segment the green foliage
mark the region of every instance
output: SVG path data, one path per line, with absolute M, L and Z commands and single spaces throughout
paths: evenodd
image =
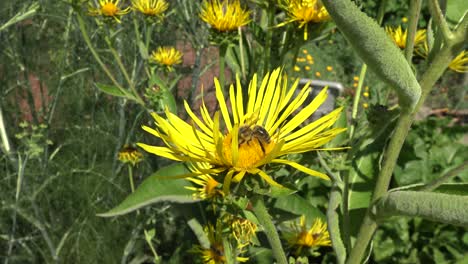
M 416 123 L 413 130 L 409 134 L 399 159 L 398 166 L 395 171 L 395 178 L 397 187 L 418 183 L 426 183 L 437 178 L 458 166 L 468 159 L 468 146 L 461 144 L 466 130 L 466 125 L 451 124 L 453 119 L 449 118 L 445 118 L 429 117 L 428 119 Z M 466 182 L 468 179 L 468 172 L 464 171 L 454 180 L 457 182 Z
M 104 213 L 100 213 L 99 216 L 106 217 L 116 216 L 126 214 L 140 208 L 154 203 L 167 201 L 177 203 L 189 203 L 198 202 L 192 196 L 192 191 L 186 189 L 185 187 L 190 186 L 190 183 L 184 179 L 171 179 L 189 172 L 183 164 L 174 164 L 174 165 L 162 168 L 144 180 L 137 188 L 134 193 L 130 194 L 125 200 L 111 210 Z

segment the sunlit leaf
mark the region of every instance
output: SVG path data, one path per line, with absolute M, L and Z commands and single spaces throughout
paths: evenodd
M 179 163 L 177 164 L 162 168 L 150 176 L 139 185 L 137 189 L 118 205 L 112 209 L 104 213 L 98 214 L 98 216 L 107 217 L 116 216 L 126 214 L 148 205 L 159 202 L 168 201 L 166 202 L 185 203 L 197 202 L 191 197 L 193 192 L 183 187 L 191 185 L 186 179 L 161 179 L 160 176 L 168 177 L 180 175 L 187 173 L 188 171 L 183 164 Z

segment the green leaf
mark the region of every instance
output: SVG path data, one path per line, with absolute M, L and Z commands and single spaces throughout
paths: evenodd
M 460 20 L 465 12 L 467 12 L 468 8 L 468 1 L 464 0 L 448 0 L 447 2 L 446 17 L 447 21 L 454 24 L 457 24 Z
M 190 183 L 184 179 L 161 179 L 160 176 L 168 177 L 182 175 L 189 172 L 181 162 L 176 164 L 162 168 L 143 181 L 138 188 L 118 205 L 109 211 L 104 213 L 98 214 L 98 216 L 105 217 L 109 217 L 121 215 L 131 212 L 143 207 L 154 203 L 166 201 L 178 203 L 190 203 L 198 201 L 192 198 L 192 191 L 186 189 L 185 186 L 190 186 Z
M 135 100 L 135 97 L 129 93 L 124 90 L 120 89 L 117 87 L 112 85 L 108 85 L 100 83 L 95 83 L 96 87 L 103 92 L 110 95 L 120 97 L 126 98 L 131 100 Z
M 160 78 L 157 74 L 153 74 L 150 79 L 149 82 L 149 86 L 151 87 L 157 85 L 161 91 L 162 99 L 164 106 L 168 108 L 171 113 L 177 114 L 177 104 L 174 96 L 172 93 L 170 88 L 175 85 L 179 78 L 181 77 L 176 78 L 174 83 L 173 81 L 170 86 Z
M 297 215 L 305 215 L 307 221 L 312 221 L 316 218 L 326 219 L 325 218 L 324 214 L 318 209 L 305 199 L 297 194 L 291 194 L 293 195 L 279 197 L 275 202 L 274 207 Z

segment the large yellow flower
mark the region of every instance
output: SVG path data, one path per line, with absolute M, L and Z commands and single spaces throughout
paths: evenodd
M 320 0 L 282 0 L 281 3 L 282 8 L 286 11 L 288 18 L 286 21 L 276 26 L 280 27 L 290 23 L 295 22 L 299 23 L 299 28 L 304 28 L 304 40 L 308 40 L 308 34 L 307 30 L 308 24 L 312 22 L 317 23 L 329 20 L 330 18 L 329 14 L 325 8 L 322 4 Z
M 179 51 L 173 47 L 159 47 L 157 50 L 153 51 L 151 55 L 151 59 L 162 66 L 166 66 L 169 71 L 173 71 L 173 66 L 182 62 L 182 58 L 183 54 Z
M 95 16 L 97 16 L 110 17 L 114 19 L 119 23 L 120 23 L 120 17 L 130 12 L 130 7 L 129 7 L 122 9 L 120 6 L 120 0 L 99 0 L 99 6 L 97 7 L 89 7 L 89 14 Z
M 307 228 L 306 220 L 305 216 L 301 216 L 299 224 L 295 223 L 291 226 L 291 230 L 286 231 L 284 235 L 285 238 L 290 247 L 296 249 L 295 254 L 300 255 L 303 249 L 308 249 L 323 246 L 331 246 L 331 242 L 327 228 L 327 224 L 323 222 L 320 218 L 315 219 L 310 229 Z
M 387 33 L 398 47 L 402 49 L 406 47 L 407 34 L 408 34 L 407 28 L 403 31 L 400 25 L 396 28 L 390 27 L 386 27 L 385 29 Z M 421 44 L 423 44 L 426 38 L 426 30 L 424 29 L 422 30 L 417 30 L 416 33 L 415 37 L 414 44 L 415 47 Z
M 250 21 L 250 11 L 246 10 L 242 8 L 239 0 L 223 0 L 222 2 L 219 0 L 204 0 L 202 4 L 202 10 L 201 8 L 200 18 L 207 23 L 213 28 L 220 32 L 227 32 L 235 30 L 249 23 Z
M 289 89 L 286 76 L 282 76 L 282 69 L 277 69 L 265 76 L 258 87 L 257 75 L 253 76 L 249 86 L 247 95 L 243 95 L 239 77 L 237 77 L 236 89 L 232 84 L 229 90 L 230 111 L 229 110 L 219 81 L 215 78 L 216 95 L 220 108 L 220 112 L 216 112 L 212 118 L 204 102 L 201 107 L 201 119 L 195 115 L 186 101 L 185 108 L 192 121 L 187 122 L 167 110 L 165 118 L 153 112 L 156 129 L 143 125 L 144 130 L 163 140 L 166 146 L 162 147 L 139 143 L 138 145 L 148 152 L 177 161 L 196 162 L 205 162 L 211 165 L 210 169 L 202 170 L 199 174 L 218 174 L 222 172 L 226 172 L 223 185 L 224 194 L 228 193 L 231 181 L 239 182 L 245 175 L 258 175 L 271 185 L 282 187 L 263 170 L 265 164 L 274 163 L 286 164 L 305 173 L 324 179 L 329 179 L 327 175 L 281 157 L 293 153 L 301 153 L 316 150 L 331 140 L 338 134 L 346 130 L 346 128 L 331 128 L 340 115 L 342 108 L 337 109 L 315 121 L 302 127 L 301 126 L 318 108 L 325 100 L 327 96 L 327 88 L 323 89 L 312 101 L 301 110 L 297 111 L 308 97 L 311 89 L 308 85 L 302 88 L 296 97 L 295 94 L 299 81 L 298 79 Z M 248 96 L 247 107 L 243 106 L 244 96 Z M 223 122 L 219 121 L 222 116 Z M 334 150 L 339 148 L 328 149 Z
M 165 0 L 133 0 L 132 3 L 133 9 L 138 11 L 147 16 L 154 16 L 152 17 L 161 16 L 167 10 L 169 5 L 168 4 Z

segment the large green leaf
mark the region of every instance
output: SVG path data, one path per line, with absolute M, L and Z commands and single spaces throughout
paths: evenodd
M 326 219 L 325 218 L 324 214 L 318 209 L 305 199 L 297 194 L 291 194 L 291 195 L 279 197 L 275 202 L 274 207 L 297 215 L 304 215 L 308 221 L 312 221 L 316 218 Z
M 348 203 L 351 225 L 351 236 L 356 235 L 360 224 L 372 197 L 372 193 L 376 182 L 376 178 L 379 172 L 379 165 L 381 154 L 390 134 L 394 128 L 395 118 L 392 113 L 380 113 L 386 115 L 385 119 L 388 124 L 372 123 L 375 121 L 370 121 L 370 125 L 365 128 L 369 132 L 361 137 L 365 138 L 352 147 L 350 155 L 352 158 L 352 166 L 349 173 L 348 181 L 349 185 L 348 196 Z
M 103 217 L 117 216 L 129 213 L 140 208 L 154 203 L 166 201 L 178 203 L 188 203 L 194 202 L 198 201 L 192 198 L 192 191 L 186 189 L 185 186 L 190 186 L 190 183 L 184 179 L 162 179 L 161 176 L 168 177 L 186 174 L 188 171 L 183 164 L 179 163 L 177 164 L 162 168 L 143 181 L 138 188 L 118 205 L 109 211 L 97 215 Z

